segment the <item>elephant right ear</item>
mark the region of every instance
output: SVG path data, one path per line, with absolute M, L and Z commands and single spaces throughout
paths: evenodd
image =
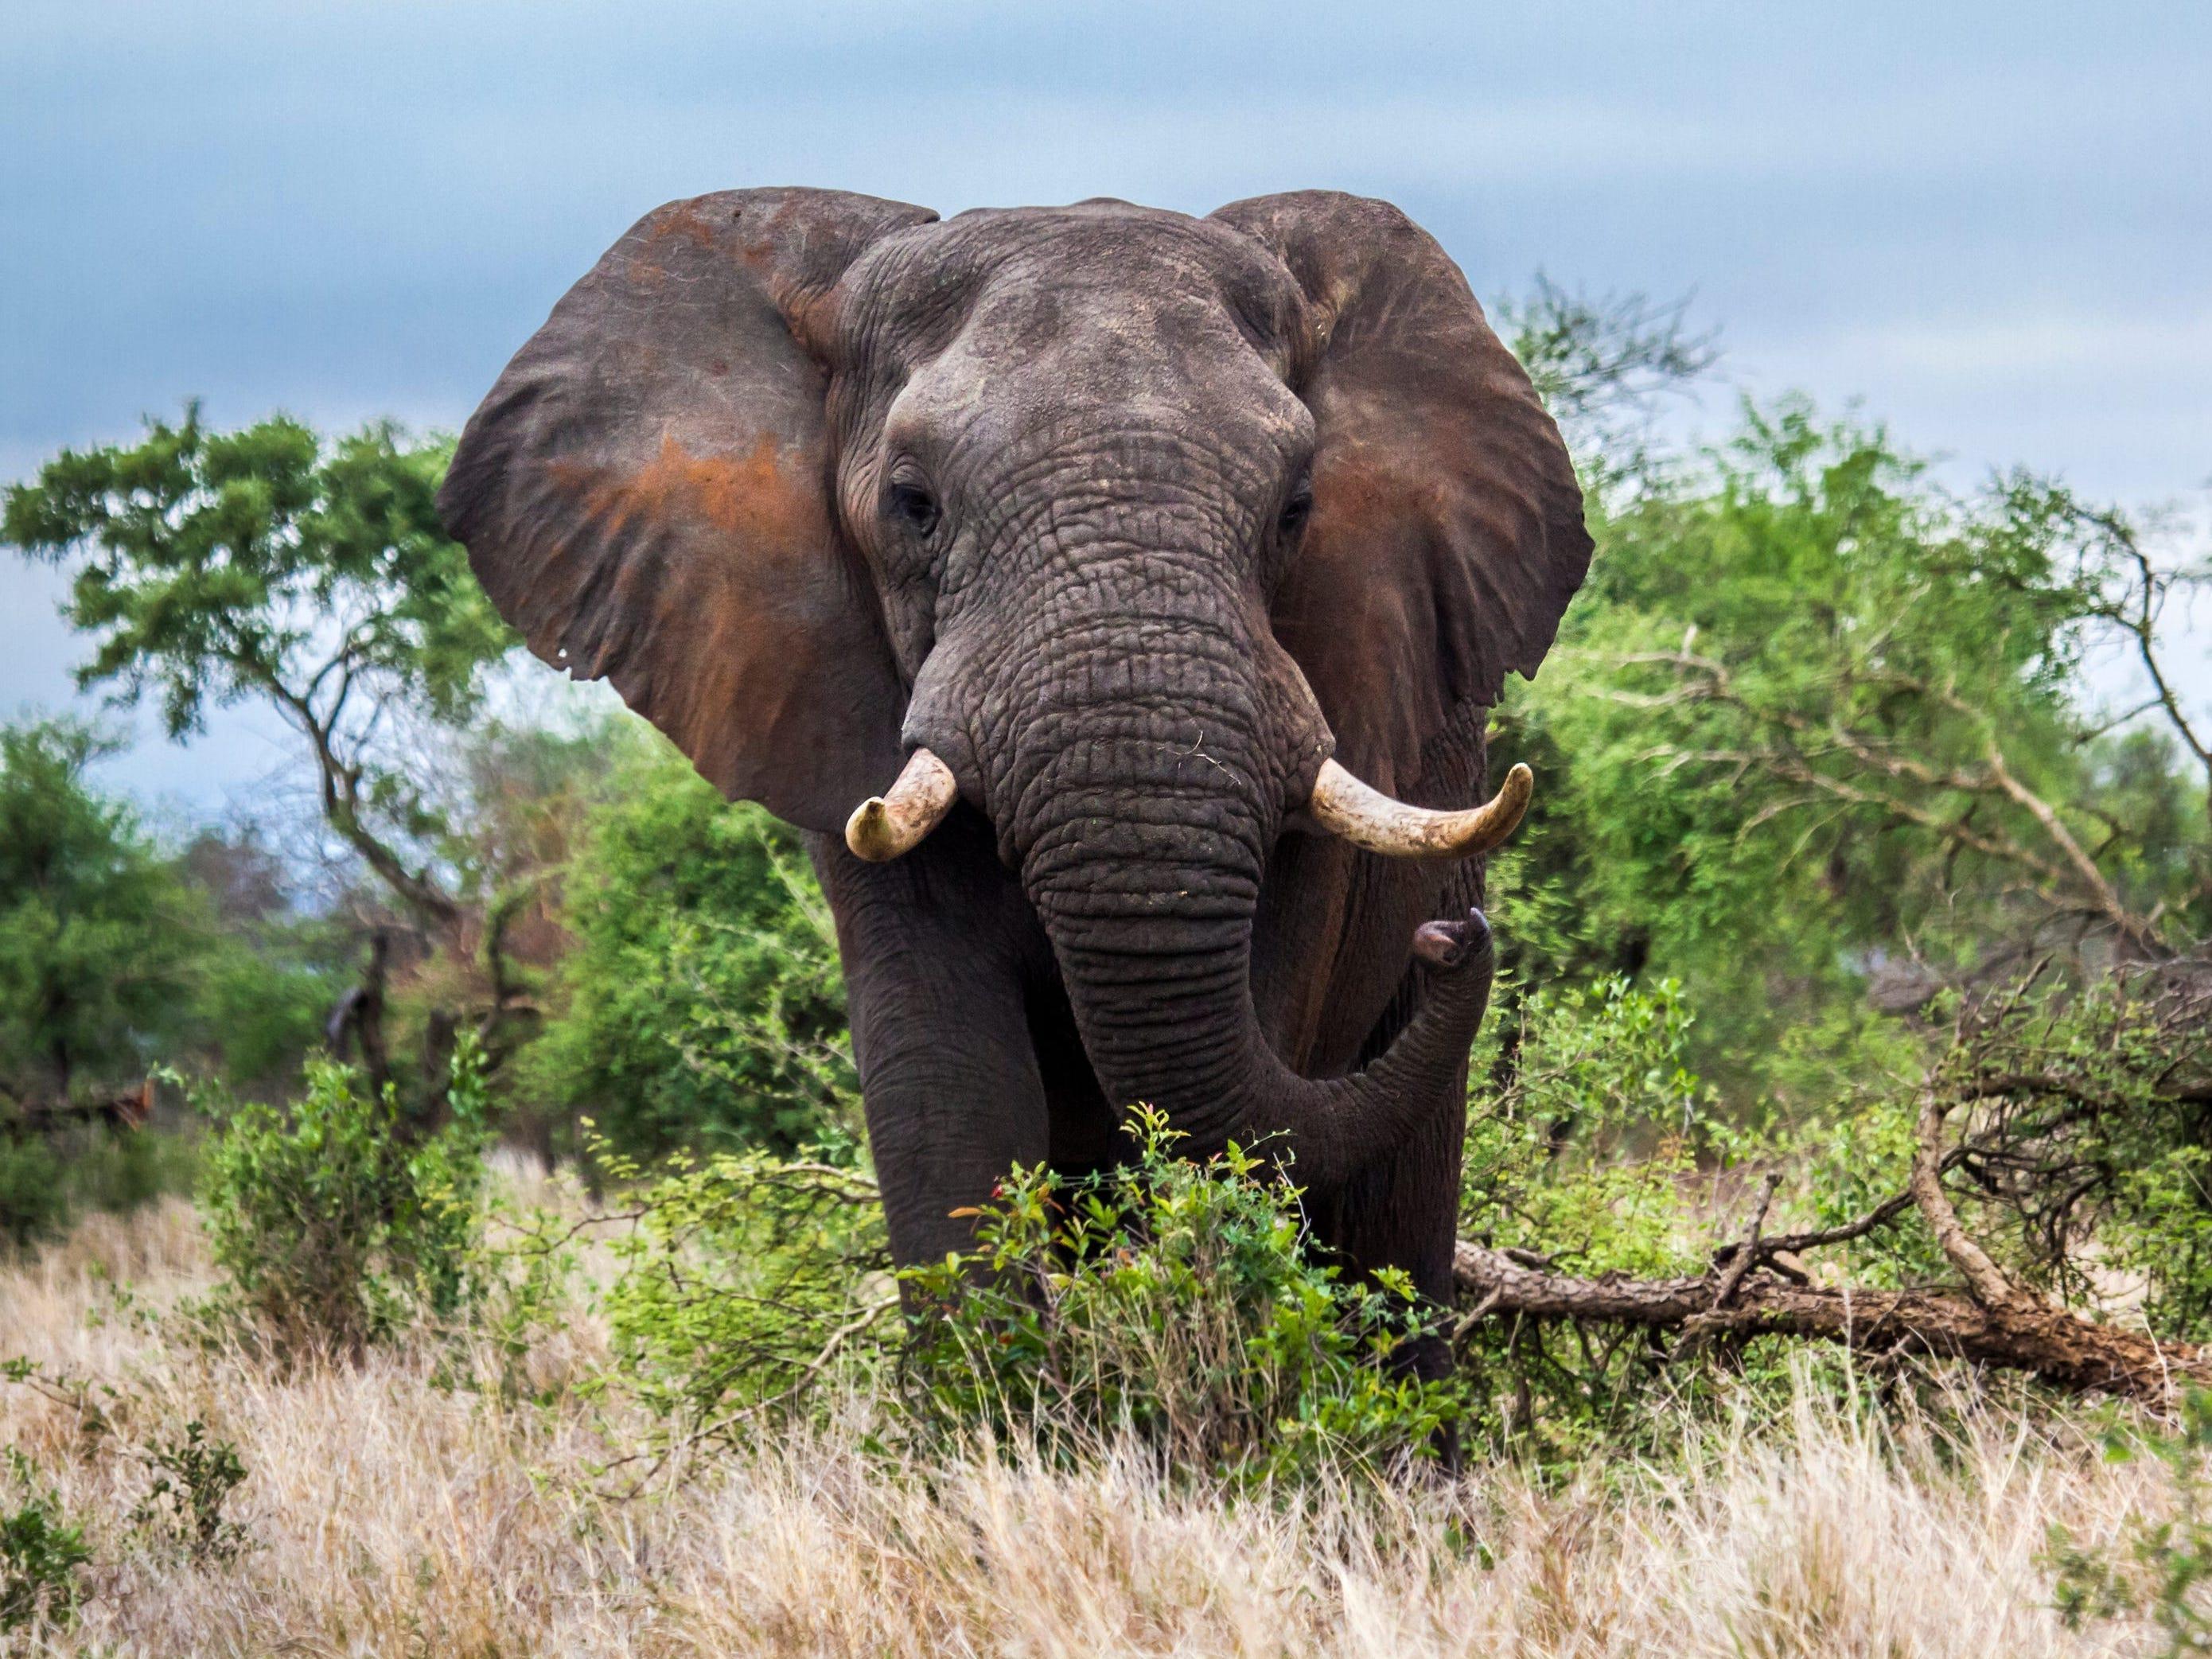
M 805 313 L 876 239 L 937 217 L 927 210 L 843 192 L 794 189 L 726 191 L 670 204 L 641 219 L 568 294 L 511 362 L 465 429 L 438 503 L 495 604 L 539 657 L 580 678 L 605 678 L 729 797 L 755 799 L 787 822 L 828 831 L 899 769 L 902 691 L 862 565 L 836 526 L 824 399 L 827 374 L 799 337 Z

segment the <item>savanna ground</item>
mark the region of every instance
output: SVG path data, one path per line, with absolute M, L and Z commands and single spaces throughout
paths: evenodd
M 2094 1422 L 1995 1395 L 1954 1394 L 1923 1410 L 1913 1393 L 1800 1386 L 1765 1403 L 1679 1416 L 1663 1455 L 1595 1460 L 1563 1478 L 1509 1462 L 1394 1483 L 1360 1471 L 1241 1498 L 1164 1479 L 1146 1454 L 1104 1449 L 1070 1469 L 1002 1449 L 921 1459 L 871 1453 L 854 1429 L 869 1406 L 849 1400 L 823 1425 L 774 1433 L 633 1495 L 611 1462 L 647 1427 L 577 1388 L 611 1361 L 605 1320 L 583 1316 L 538 1333 L 524 1356 L 420 1339 L 380 1348 L 362 1362 L 276 1365 L 240 1342 L 180 1342 L 151 1315 L 213 1282 L 205 1243 L 190 1208 L 173 1200 L 122 1218 L 94 1217 L 33 1260 L 0 1271 L 8 1347 L 52 1373 L 92 1380 L 112 1430 L 88 1433 L 71 1406 L 21 1387 L 0 1391 L 0 1438 L 33 1461 L 68 1513 L 86 1517 L 94 1563 L 78 1623 L 41 1638 L 52 1654 L 982 1654 L 2070 1655 L 2160 1652 L 2165 1639 L 2143 1613 L 2069 1630 L 2057 1610 L 2050 1528 L 2063 1525 L 2081 1546 L 2116 1547 L 2173 1505 L 2172 1480 L 2156 1458 L 2112 1459 Z M 226 1507 L 246 1534 L 235 1553 L 204 1558 L 132 1516 L 155 1480 L 140 1449 L 177 1443 L 193 1420 L 235 1447 L 246 1474 Z M 534 1402 L 496 1386 L 520 1364 Z

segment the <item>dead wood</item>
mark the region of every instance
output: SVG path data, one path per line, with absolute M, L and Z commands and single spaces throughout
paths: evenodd
M 1942 1149 L 1943 1122 L 1952 1104 L 1932 1089 L 1923 1098 L 1909 1188 L 1854 1224 L 1822 1234 L 1787 1235 L 1761 1243 L 1760 1231 L 1774 1188 L 1771 1177 L 1761 1191 L 1747 1237 L 1717 1252 L 1713 1267 L 1699 1275 L 1652 1280 L 1613 1273 L 1589 1279 L 1556 1271 L 1542 1255 L 1457 1241 L 1454 1262 L 1455 1288 L 1476 1308 L 1462 1328 L 1483 1317 L 1514 1316 L 1615 1323 L 1683 1334 L 1701 1346 L 1717 1337 L 1784 1336 L 1836 1342 L 1868 1353 L 1918 1352 L 2027 1372 L 2053 1384 L 2164 1405 L 2185 1385 L 2212 1386 L 2212 1349 L 2160 1342 L 2147 1333 L 2097 1322 L 2053 1304 L 2010 1278 L 1967 1232 L 1941 1184 L 1953 1158 Z M 1799 1261 L 1777 1262 L 1773 1256 L 1859 1236 L 1911 1208 L 1917 1208 L 1948 1261 L 1964 1279 L 1965 1291 L 1886 1290 L 1811 1283 Z

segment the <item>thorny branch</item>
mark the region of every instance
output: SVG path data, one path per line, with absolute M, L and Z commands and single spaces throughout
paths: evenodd
M 1860 684 L 1922 698 L 1981 729 L 1984 751 L 1978 765 L 1937 765 L 1903 750 L 1889 737 L 1858 729 L 1838 717 L 1820 723 L 1791 708 L 1768 706 L 1744 695 L 1727 665 L 1693 650 L 1694 629 L 1676 651 L 1620 653 L 1607 659 L 1615 667 L 1664 669 L 1675 676 L 1675 684 L 1661 693 L 1613 688 L 1601 694 L 1612 702 L 1654 709 L 1700 702 L 1724 706 L 1742 715 L 1762 740 L 1744 746 L 1695 748 L 1662 743 L 1646 752 L 1668 773 L 1692 765 L 1728 769 L 1733 779 L 1757 771 L 1803 792 L 1765 808 L 1755 823 L 1813 803 L 1822 795 L 1911 824 L 1949 843 L 2021 871 L 2030 878 L 2025 889 L 2055 913 L 2094 915 L 2141 957 L 2156 958 L 2172 954 L 2158 930 L 2158 915 L 2135 912 L 2051 803 L 2025 783 L 2008 756 L 1995 724 L 1950 687 L 1886 667 L 1861 665 L 1842 671 L 1845 690 Z M 1972 806 L 1952 812 L 1928 795 L 2000 799 L 2021 808 L 2046 846 L 2041 850 L 2006 830 L 1978 824 Z M 2175 703 L 2167 708 L 2194 753 L 2197 740 Z M 2156 655 L 2146 635 L 2143 650 Z

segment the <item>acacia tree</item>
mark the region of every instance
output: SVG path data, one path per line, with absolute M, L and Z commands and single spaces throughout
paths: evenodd
M 1516 905 L 1514 946 L 1534 977 L 1638 969 L 1649 957 L 1684 979 L 1707 1022 L 1700 1066 L 1745 1092 L 1773 1089 L 1784 1035 L 1825 1019 L 1862 1019 L 1869 979 L 1893 1011 L 1925 1001 L 1948 977 L 1997 975 L 2055 945 L 2147 960 L 2191 950 L 2212 924 L 2201 732 L 2171 691 L 2113 709 L 2090 696 L 2085 664 L 2115 642 L 2141 654 L 2155 684 L 2172 688 L 2154 626 L 2158 608 L 2199 578 L 2189 563 L 2151 557 L 2135 527 L 2045 483 L 2012 477 L 1965 499 L 1942 493 L 1877 430 L 1820 422 L 1802 405 L 1752 413 L 1738 442 L 1609 511 L 1590 580 L 1540 680 L 1504 712 L 1505 741 L 1546 777 L 1526 847 L 1499 873 Z M 1817 1097 L 1834 1079 L 1818 1076 L 1797 1092 Z
M 138 443 L 64 452 L 4 496 L 0 537 L 27 556 L 74 573 L 62 614 L 94 647 L 76 678 L 129 704 L 151 698 L 174 739 L 204 730 L 209 708 L 253 700 L 276 713 L 296 734 L 313 768 L 322 823 L 370 872 L 432 944 L 464 960 L 497 939 L 483 924 L 489 900 L 465 842 L 455 836 L 434 769 L 423 764 L 421 727 L 451 734 L 481 710 L 487 671 L 508 650 L 513 638 L 470 574 L 463 550 L 446 538 L 434 505 L 447 447 L 412 442 L 387 422 L 327 443 L 301 422 L 280 415 L 228 434 L 209 430 L 191 404 L 179 424 L 153 420 Z M 494 972 L 485 1024 L 496 1026 L 507 999 L 505 978 Z
M 6 495 L 0 535 L 27 556 L 74 571 L 63 616 L 95 647 L 76 674 L 81 688 L 108 687 L 128 702 L 154 696 L 172 738 L 203 732 L 208 708 L 255 698 L 277 712 L 303 738 L 315 765 L 326 823 L 424 923 L 448 929 L 460 919 L 459 902 L 427 844 L 441 826 L 434 806 L 392 744 L 394 720 L 406 708 L 455 725 L 478 708 L 485 670 L 513 641 L 469 573 L 462 550 L 445 537 L 434 506 L 446 448 L 409 443 L 396 426 L 380 422 L 326 447 L 307 426 L 281 415 L 229 434 L 208 431 L 192 404 L 179 425 L 152 421 L 140 443 L 63 453 Z

